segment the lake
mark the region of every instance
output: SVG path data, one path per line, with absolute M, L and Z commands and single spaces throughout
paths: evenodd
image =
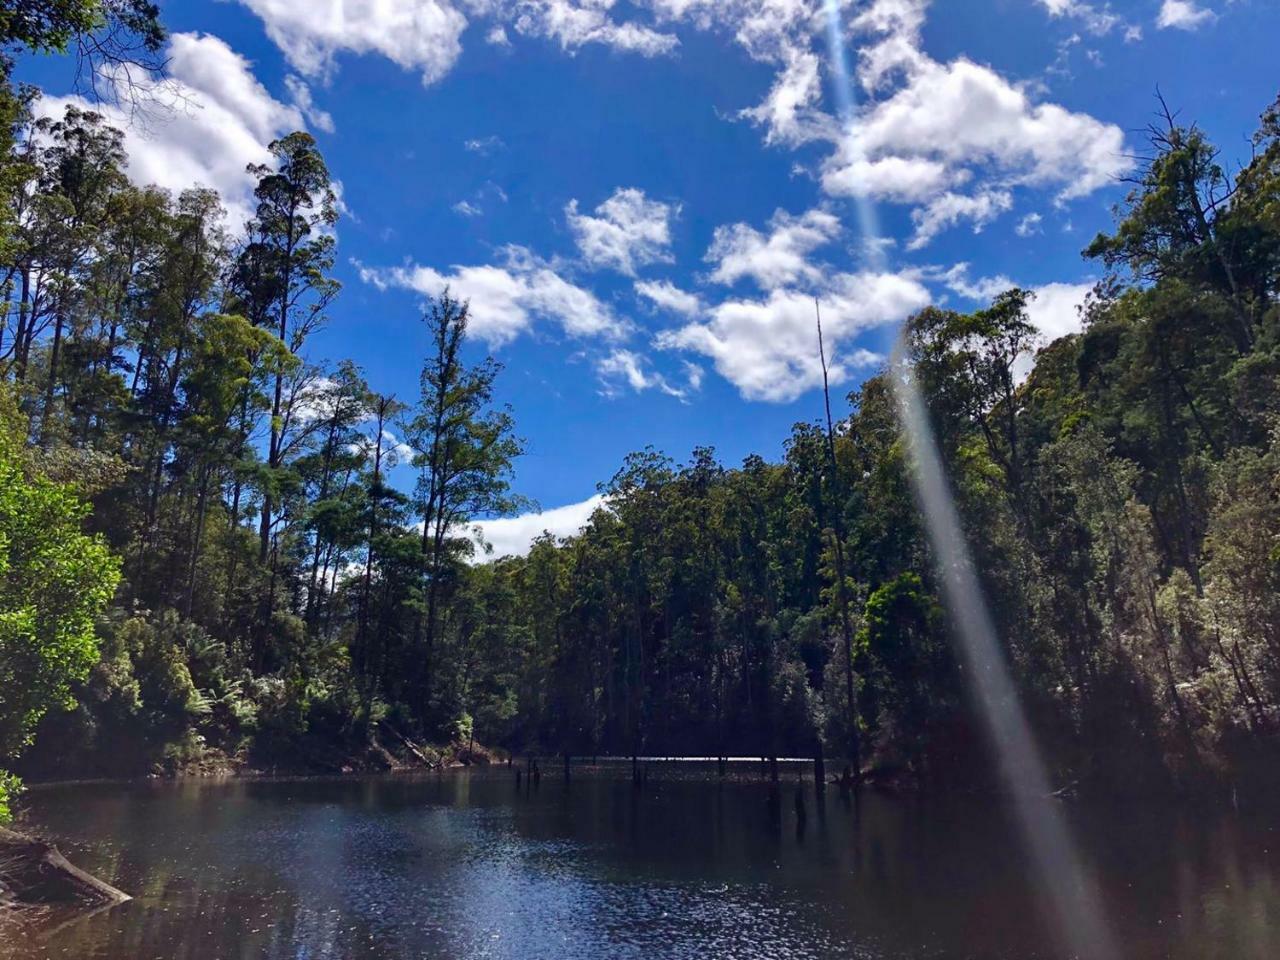
M 784 767 L 780 805 L 750 765 L 736 765 L 724 782 L 709 767 L 653 765 L 645 787 L 633 789 L 626 765 L 577 771 L 569 785 L 551 764 L 535 790 L 504 768 L 395 778 L 76 785 L 35 790 L 25 826 L 55 840 L 73 860 L 137 898 L 42 937 L 0 944 L 3 959 L 90 958 L 101 960 L 402 960 L 665 958 L 1061 958 L 1038 898 L 1033 875 L 1003 804 L 990 798 L 914 799 L 869 792 L 856 805 L 832 787 L 819 805 L 809 782 L 801 817 L 794 801 L 799 767 Z M 1066 811 L 1125 957 L 1245 960 L 1280 957 L 1280 819 L 1140 807 L 1066 806 Z

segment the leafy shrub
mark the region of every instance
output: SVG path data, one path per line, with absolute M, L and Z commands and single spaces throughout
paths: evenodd
M 23 460 L 21 438 L 11 425 L 11 412 L 0 397 L 0 534 L 0 692 L 0 758 L 12 757 L 29 744 L 38 722 L 50 708 L 72 706 L 72 684 L 85 680 L 97 658 L 96 619 L 112 597 L 118 581 L 118 565 L 101 541 L 83 534 L 80 527 L 88 508 L 67 489 L 36 472 Z
M 12 804 L 22 790 L 21 781 L 15 776 L 0 769 L 0 825 L 10 822 L 12 818 Z

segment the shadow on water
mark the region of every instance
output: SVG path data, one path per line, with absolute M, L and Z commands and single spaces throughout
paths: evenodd
M 642 790 L 633 789 L 628 766 L 575 770 L 571 786 L 552 776 L 536 790 L 514 791 L 508 770 L 463 772 L 417 779 L 116 785 L 41 791 L 35 824 L 86 866 L 137 896 L 137 901 L 64 930 L 50 939 L 0 943 L 4 960 L 66 957 L 118 960 L 125 957 L 398 960 L 402 958 L 827 958 L 1046 958 L 1055 933 L 1038 918 L 1033 863 L 1020 851 L 1015 814 L 989 799 L 903 799 L 869 793 L 857 804 L 835 792 L 822 805 L 806 780 L 802 820 L 791 774 L 780 791 L 743 775 L 720 780 L 712 765 L 656 768 Z M 1071 824 L 1095 867 L 1126 958 L 1253 960 L 1280 956 L 1280 860 L 1272 825 L 1232 818 L 1194 817 L 1144 808 L 1094 811 L 1077 808 Z

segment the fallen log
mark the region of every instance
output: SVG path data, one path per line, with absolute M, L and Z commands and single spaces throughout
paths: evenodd
M 46 917 L 51 911 L 62 915 L 65 911 L 87 912 L 119 904 L 131 899 L 127 894 L 73 865 L 54 847 L 48 843 L 0 828 L 0 913 L 7 913 L 21 919 L 25 912 L 37 917 Z

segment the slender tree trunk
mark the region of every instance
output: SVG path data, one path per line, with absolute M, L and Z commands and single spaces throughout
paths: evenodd
M 185 612 L 188 619 L 192 616 L 196 583 L 203 538 L 207 507 L 209 476 L 210 470 L 207 464 L 202 467 L 198 496 L 197 516 L 190 554 L 188 582 L 185 603 Z
M 15 332 L 14 347 L 14 371 L 15 381 L 20 383 L 25 381 L 27 362 L 26 344 L 30 329 L 34 324 L 34 306 L 31 301 L 31 283 L 30 266 L 25 266 L 21 273 L 21 293 L 19 311 L 19 321 Z
M 373 570 L 375 559 L 375 543 L 378 533 L 378 499 L 380 495 L 383 431 L 386 412 L 390 404 L 388 399 L 382 398 L 378 404 L 374 468 L 371 487 L 370 514 L 360 613 L 358 622 L 357 643 L 364 675 L 361 679 L 365 691 L 366 717 L 373 699 L 373 686 L 376 681 L 372 675 L 373 659 L 368 638 L 368 632 Z
M 50 351 L 49 369 L 45 393 L 45 398 L 41 421 L 40 440 L 42 444 L 46 441 L 51 419 L 60 358 L 64 320 L 63 312 L 59 310 L 55 318 L 54 335 Z
M 836 502 L 833 509 L 832 526 L 835 549 L 837 584 L 837 599 L 840 610 L 841 633 L 845 657 L 844 670 L 848 716 L 849 758 L 853 771 L 855 789 L 861 785 L 861 750 L 856 683 L 853 661 L 853 634 L 849 603 L 843 540 L 842 501 L 839 492 L 838 468 L 835 453 L 833 417 L 831 411 L 828 372 L 821 328 L 820 303 L 816 301 L 820 358 L 823 374 L 824 395 L 827 429 L 827 444 L 828 466 Z

